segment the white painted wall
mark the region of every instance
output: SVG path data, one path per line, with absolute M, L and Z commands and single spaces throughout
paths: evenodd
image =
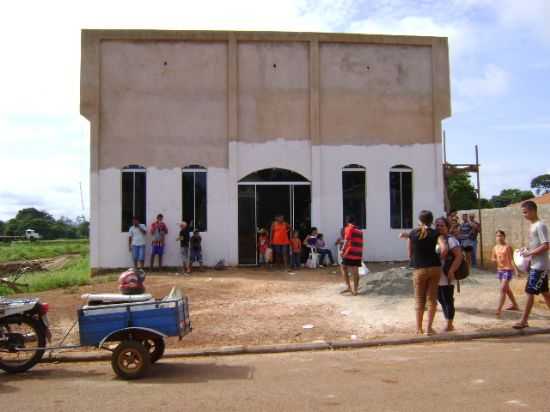
M 400 230 L 390 230 L 389 185 L 389 173 L 392 166 L 403 163 L 413 168 L 414 216 L 422 209 L 432 210 L 436 216 L 443 213 L 443 185 L 441 169 L 441 147 L 437 144 L 429 144 L 405 146 L 384 145 L 362 146 L 311 146 L 308 140 L 289 141 L 280 139 L 266 143 L 243 143 L 231 142 L 229 146 L 229 169 L 208 168 L 208 231 L 202 234 L 205 264 L 213 265 L 220 259 L 225 259 L 227 264 L 236 265 L 238 259 L 237 206 L 237 184 L 239 179 L 257 170 L 271 167 L 286 168 L 301 174 L 312 181 L 312 222 L 323 233 L 329 245 L 334 242 L 342 225 L 342 200 L 341 169 L 351 163 L 363 165 L 367 170 L 367 222 L 365 259 L 377 261 L 406 259 L 405 243 L 397 238 Z M 121 232 L 121 172 L 117 169 L 107 169 L 91 175 L 92 194 L 97 194 L 97 204 L 92 203 L 91 220 L 91 266 L 96 268 L 128 267 L 132 262 L 127 246 L 128 236 L 126 232 Z M 181 168 L 167 169 L 147 168 L 147 224 L 151 224 L 158 213 L 162 213 L 169 230 L 164 264 L 168 266 L 180 266 L 179 245 L 176 241 L 181 217 Z M 150 245 L 148 245 L 146 259 L 150 256 Z
M 391 167 L 400 164 L 407 165 L 413 169 L 413 215 L 416 216 L 422 208 L 432 210 L 435 216 L 442 214 L 444 209 L 443 200 L 443 184 L 440 163 L 440 145 L 424 145 L 400 146 L 381 145 L 369 146 L 320 146 L 321 168 L 321 177 L 320 210 L 321 220 L 318 225 L 320 232 L 324 233 L 327 243 L 334 243 L 343 224 L 341 172 L 343 167 L 349 164 L 359 164 L 367 169 L 367 228 L 365 232 L 365 259 L 374 261 L 407 260 L 405 242 L 397 238 L 401 230 L 390 229 L 390 208 L 389 175 Z

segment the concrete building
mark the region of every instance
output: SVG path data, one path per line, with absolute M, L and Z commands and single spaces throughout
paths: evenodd
M 441 121 L 450 115 L 449 65 L 447 39 L 434 37 L 262 32 L 83 30 L 82 35 L 81 112 L 91 123 L 91 263 L 93 270 L 130 266 L 126 234 L 133 213 L 150 223 L 162 212 L 169 229 L 165 263 L 171 266 L 179 265 L 178 224 L 184 218 L 202 231 L 204 254 L 207 265 L 224 258 L 228 265 L 256 263 L 256 229 L 268 225 L 275 213 L 282 213 L 295 228 L 318 227 L 330 245 L 336 239 L 346 214 L 354 214 L 365 230 L 365 259 L 378 261 L 406 259 L 405 245 L 398 238 L 399 232 L 412 227 L 421 208 L 443 212 L 443 185 L 441 161 Z

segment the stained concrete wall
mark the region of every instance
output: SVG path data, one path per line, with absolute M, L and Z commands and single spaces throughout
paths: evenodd
M 431 47 L 357 44 L 337 44 L 328 43 L 320 45 L 320 105 L 321 143 L 326 144 L 403 144 L 430 143 L 434 141 L 432 131 L 432 64 Z
M 482 209 L 481 214 L 483 246 L 479 245 L 478 250 L 478 257 L 482 249 L 486 267 L 494 267 L 490 261 L 491 253 L 494 246 L 496 244 L 495 237 L 496 230 L 503 230 L 506 234 L 508 243 L 515 249 L 525 247 L 528 243 L 528 234 L 529 222 L 523 218 L 520 206 L 511 207 L 492 209 Z M 538 205 L 540 219 L 550 225 L 550 205 Z M 458 211 L 460 219 L 462 213 L 479 215 L 477 210 Z
M 309 138 L 309 45 L 303 42 L 291 43 L 276 43 L 256 42 L 254 43 L 239 43 L 238 48 L 238 65 L 239 71 L 238 94 L 238 141 L 250 142 L 267 141 L 280 138 L 301 140 Z
M 163 167 L 180 167 L 190 164 L 206 164 L 213 167 L 226 166 L 227 158 L 226 131 L 227 127 L 227 45 L 223 43 L 175 42 L 146 41 L 142 42 L 106 41 L 101 44 L 101 127 L 99 161 L 99 168 L 120 167 L 130 164 Z

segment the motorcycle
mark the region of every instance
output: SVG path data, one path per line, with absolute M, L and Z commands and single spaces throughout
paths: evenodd
M 51 341 L 51 336 L 47 314 L 49 307 L 47 303 L 42 303 L 38 298 L 26 299 L 8 299 L 0 297 L 0 369 L 10 373 L 17 373 L 26 371 L 40 361 L 44 354 L 46 345 L 46 340 Z

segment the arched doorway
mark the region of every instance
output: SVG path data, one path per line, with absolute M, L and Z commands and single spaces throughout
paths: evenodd
M 257 171 L 246 176 L 238 182 L 238 212 L 239 264 L 246 265 L 253 265 L 257 264 L 258 255 L 257 250 L 257 232 L 262 228 L 268 230 L 275 215 L 282 214 L 293 229 L 301 232 L 301 236 L 305 236 L 311 226 L 311 183 L 302 175 L 286 169 L 272 168 Z

